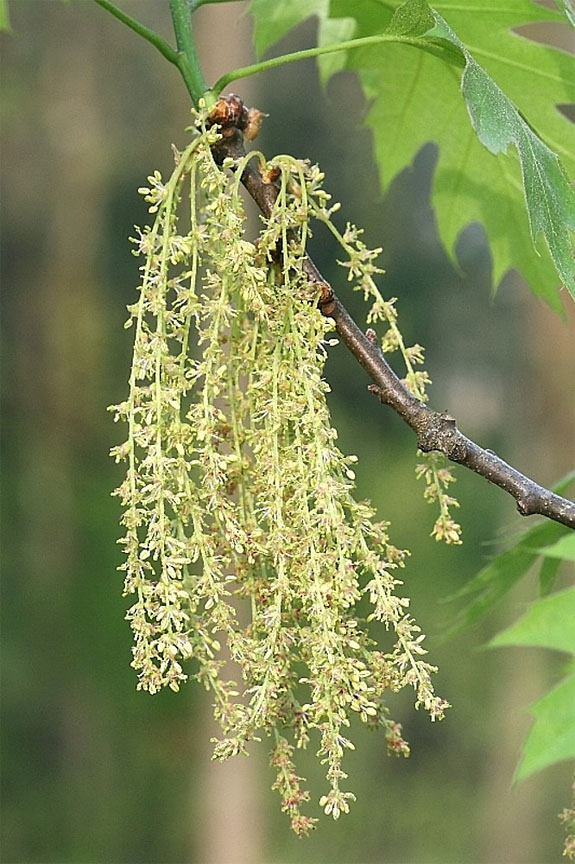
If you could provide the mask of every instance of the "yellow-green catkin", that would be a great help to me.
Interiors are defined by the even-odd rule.
[[[136,252],[143,259],[139,301],[129,308],[128,325],[136,331],[128,400],[114,407],[116,418],[128,424],[128,439],[112,451],[116,459],[127,463],[126,478],[117,491],[123,505],[125,593],[134,600],[127,614],[135,636],[133,663],[141,688],[153,694],[166,685],[175,690],[191,675],[211,691],[222,737],[215,741],[214,759],[245,752],[249,742],[264,734],[272,739],[271,761],[284,808],[296,833],[307,833],[317,821],[300,810],[310,797],[296,771],[293,754],[313,740],[329,781],[319,805],[335,818],[348,810],[353,794],[345,788],[344,752],[354,748],[347,731],[354,714],[370,727],[382,727],[390,752],[407,755],[409,748],[383,702],[387,693],[409,686],[432,719],[441,719],[448,704],[434,694],[431,676],[437,669],[424,661],[423,634],[409,614],[409,600],[397,593],[406,553],[390,544],[387,523],[377,521],[371,504],[354,499],[354,458],[341,454],[325,400],[329,387],[322,375],[333,323],[317,310],[318,288],[307,281],[301,264],[314,219],[334,227],[318,169],[288,157],[277,157],[280,191],[272,216],[262,224],[256,243],[245,239],[245,209],[238,187],[238,172],[222,171],[213,160],[211,149],[218,133],[198,120],[191,145],[176,157],[175,171],[165,183],[157,171],[142,191],[155,217],[153,226],[137,231]],[[420,347],[404,348],[392,303],[383,301],[373,282],[373,256],[350,225],[339,241],[348,255],[349,274],[373,300],[371,320],[386,320],[390,339],[409,361],[407,386],[422,387],[426,380],[413,367],[423,358]],[[227,680],[225,656],[241,667],[242,681]],[[393,633],[387,652],[379,647],[379,635]],[[365,595],[370,609],[360,618],[358,605]]]

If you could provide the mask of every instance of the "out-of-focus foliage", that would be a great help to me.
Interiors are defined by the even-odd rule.
[[[541,554],[547,557],[573,561],[575,560],[575,535],[571,533],[557,540],[554,544],[546,546],[539,550]]]
[[[487,612],[511,590],[517,581],[538,565],[541,599],[531,605],[527,613],[516,623],[493,638],[488,645],[492,647],[511,645],[539,646],[575,654],[575,588],[549,595],[562,561],[575,560],[574,533],[569,529],[558,524],[542,523],[523,533],[515,544],[498,555],[451,599],[466,601],[451,630],[451,634],[468,626]],[[516,774],[516,779],[525,779],[533,773],[558,762],[575,757],[575,676],[571,674],[530,708],[536,719],[523,747],[521,758]],[[566,494],[573,481],[572,472],[554,487],[561,494]]]
[[[560,567],[561,560],[569,558],[569,554],[564,554],[563,550],[566,544],[569,550],[573,535],[571,529],[562,525],[547,521],[536,525],[522,533],[516,542],[497,555],[451,598],[453,602],[464,601],[447,635],[449,636],[470,625],[493,608],[534,566],[538,564],[540,590],[542,594],[548,593],[552,587]],[[558,494],[566,494],[573,481],[573,472],[553,487]]]
[[[507,645],[523,645],[540,646],[575,654],[575,629],[572,624],[575,619],[575,589],[568,589],[539,599],[530,606],[528,612],[516,623],[492,639],[490,643],[492,647]]]
[[[570,675],[530,707],[535,720],[523,747],[521,759],[515,775],[518,780],[525,779],[535,772],[561,761],[575,758],[575,675],[573,670]],[[525,615],[509,628],[500,633],[489,642],[491,647],[518,645],[545,647],[575,655],[575,587],[540,599],[531,605]]]

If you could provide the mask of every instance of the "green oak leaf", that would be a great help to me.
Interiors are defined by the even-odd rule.
[[[261,57],[264,52],[298,24],[313,15],[317,15],[324,21],[328,19],[329,7],[329,0],[275,0],[252,0],[248,9],[249,13],[254,16],[254,32],[253,37],[257,56]],[[334,41],[338,41],[340,37],[336,35]]]
[[[490,648],[506,645],[524,645],[545,647],[575,654],[575,588],[569,588],[539,599],[531,604],[526,614],[513,625],[495,636],[489,643]]]
[[[561,538],[551,545],[541,548],[538,550],[541,555],[551,558],[556,558],[566,560],[575,561],[575,533],[571,532],[570,534]]]
[[[537,564],[541,554],[540,548],[552,544],[563,537],[570,529],[557,523],[549,522],[537,525],[520,535],[516,543],[495,557],[455,594],[447,599],[451,601],[463,601],[463,605],[457,613],[452,626],[446,634],[447,638],[474,623],[497,604],[532,567]],[[545,567],[546,561],[542,566],[539,575],[542,595],[550,590],[556,575],[560,561],[554,560],[551,567]]]
[[[397,8],[391,20],[388,31],[399,35],[422,35],[426,33],[435,26],[435,19],[431,10],[426,0],[411,0],[411,2],[404,2]]]
[[[454,68],[408,46],[394,45],[348,52],[348,66],[358,72],[371,106],[366,123],[373,129],[376,156],[384,189],[398,172],[409,166],[422,145],[433,140],[440,146],[433,192],[440,236],[452,257],[461,231],[471,222],[480,222],[485,228],[493,258],[493,281],[496,286],[511,267],[517,267],[533,289],[556,309],[560,303],[553,260],[546,247],[534,252],[528,214],[525,207],[520,163],[510,153],[494,156],[481,143],[468,121],[468,110],[460,92],[460,79]],[[528,168],[525,175],[528,196],[534,209],[533,234],[544,226],[547,202],[557,188],[558,202],[549,226],[550,242],[575,292],[575,256],[568,251],[567,230],[564,224],[553,233],[566,215],[567,224],[575,228],[575,196],[547,148],[520,117],[524,114],[568,167],[575,174],[575,138],[571,124],[554,106],[575,99],[573,58],[563,52],[536,43],[512,32],[510,28],[539,21],[560,19],[558,14],[523,0],[506,0],[501,4],[475,4],[471,11],[462,4],[438,1],[435,7],[436,22],[447,17],[449,34],[457,33],[456,42],[465,47],[467,98],[481,117],[482,84],[489,81],[493,111],[486,113],[481,134],[493,146],[510,140],[509,126],[515,126],[515,136],[527,135],[523,146]],[[332,12],[350,17],[355,6],[356,38],[389,28],[397,2],[367,4],[350,0],[332,0]],[[532,178],[552,191],[538,202]],[[501,92],[491,79],[495,79],[517,108],[499,97]],[[441,26],[427,33],[441,35]],[[495,119],[495,128],[485,125]]]
[[[561,761],[575,758],[575,675],[571,674],[530,707],[535,720],[522,749],[520,761],[515,774],[515,780],[522,780],[534,773]],[[575,587],[542,598],[531,605],[525,615],[514,624],[490,641],[489,647],[516,645],[544,647],[575,654]]]
[[[550,557],[550,550],[564,549],[563,544],[575,536],[570,528],[558,523],[547,521],[535,525],[519,535],[515,542],[495,557],[452,596],[447,601],[458,601],[463,603],[446,635],[448,638],[472,624],[499,602],[524,575],[540,562],[539,573],[540,592],[543,597],[550,592],[563,557]],[[561,495],[566,495],[575,478],[575,472],[570,472],[553,485],[553,491]]]
[[[467,64],[462,79],[462,91],[473,126],[482,144],[493,154],[505,153],[509,144],[515,144],[520,159],[525,196],[533,242],[541,231],[544,235],[552,258],[563,281],[575,299],[575,250],[570,233],[575,230],[575,192],[564,172],[555,153],[539,138],[512,103],[489,76],[477,63],[468,50],[438,14],[434,13],[436,26],[432,32],[445,37],[463,52]]]
[[[320,0],[304,4],[296,0],[253,0],[250,10],[265,17],[280,7],[284,35],[289,8],[297,23],[312,14],[318,15],[320,45],[338,38],[362,37],[385,32],[424,35],[425,53],[410,46],[389,44],[348,51],[344,65],[357,71],[370,106],[367,123],[373,129],[375,152],[382,186],[385,190],[397,173],[410,165],[419,149],[430,140],[440,145],[433,192],[440,237],[453,259],[458,236],[470,222],[483,224],[492,251],[494,287],[512,267],[520,271],[535,293],[543,297],[553,308],[560,309],[557,270],[575,296],[575,256],[570,231],[575,229],[575,195],[556,159],[556,153],[571,176],[575,175],[575,135],[571,123],[555,106],[575,101],[575,67],[571,54],[537,43],[517,32],[518,28],[537,22],[565,20],[561,14],[525,0],[504,0],[499,4],[462,4],[439,0],[432,8],[423,0],[331,0],[328,11]],[[463,80],[454,62],[444,63],[429,54],[431,42],[447,44],[462,56]],[[319,59],[323,80],[344,66],[338,54]],[[265,48],[274,42],[273,28],[256,19],[258,27],[266,29]],[[325,24],[336,19],[343,20],[343,37]],[[543,232],[548,242],[534,249],[531,237]],[[507,148],[513,142],[522,157],[522,165]],[[436,24],[426,31],[431,14]]]
[[[575,758],[575,674],[561,682],[553,689],[530,707],[530,711],[534,716],[534,723],[523,746],[520,761],[515,773],[515,780],[522,780],[534,773],[559,762]]]

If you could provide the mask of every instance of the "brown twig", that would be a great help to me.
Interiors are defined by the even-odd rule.
[[[512,467],[490,450],[481,448],[458,430],[455,419],[445,412],[435,411],[415,397],[405,386],[388,364],[383,353],[371,336],[364,334],[335,295],[331,286],[323,277],[310,257],[305,256],[304,269],[310,281],[318,285],[320,292],[319,305],[323,314],[332,318],[343,341],[374,382],[368,389],[378,397],[382,403],[391,407],[415,432],[419,449],[425,452],[438,451],[454,462],[463,465],[514,497],[521,515],[541,515],[575,529],[575,503],[564,498],[541,486]],[[214,156],[221,165],[227,157],[238,163],[245,155],[244,135],[250,126],[250,114],[237,96],[229,96],[219,100],[210,116],[210,121],[219,125],[222,136],[214,146]],[[279,190],[273,179],[262,174],[254,161],[249,161],[240,180],[266,218],[271,215]]]

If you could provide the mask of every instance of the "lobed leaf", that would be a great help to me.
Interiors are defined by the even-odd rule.
[[[261,57],[266,50],[278,41],[292,29],[304,20],[315,14],[324,19],[328,18],[329,0],[283,0],[279,2],[275,0],[252,0],[249,7],[249,11],[254,17],[254,43],[257,57]]]
[[[541,554],[540,548],[550,545],[566,535],[570,529],[552,522],[537,525],[522,534],[515,544],[496,557],[454,595],[447,600],[465,600],[466,604],[456,615],[453,625],[446,634],[448,638],[475,622],[498,603],[511,589],[537,562]],[[547,593],[551,588],[561,561],[554,561],[552,566],[543,566],[540,573],[541,594]]]
[[[493,281],[496,286],[511,266],[518,268],[534,290],[557,310],[560,305],[553,260],[573,291],[575,287],[575,274],[569,234],[575,215],[575,197],[550,151],[520,116],[523,110],[569,167],[575,168],[574,149],[565,145],[573,128],[554,106],[573,99],[573,59],[560,51],[527,40],[510,31],[510,27],[560,16],[521,0],[509,0],[502,7],[469,10],[438,1],[437,9],[445,12],[458,35],[451,43],[461,49],[465,44],[465,101],[460,100],[459,79],[446,65],[403,46],[390,46],[384,50],[367,49],[348,55],[348,67],[357,69],[371,106],[367,121],[373,130],[381,180],[384,189],[398,172],[408,166],[422,145],[431,140],[439,144],[439,154],[432,195],[436,209],[440,236],[452,258],[460,232],[472,221],[484,225],[493,256]],[[520,164],[503,153],[496,158],[480,144],[495,144],[494,131],[498,133],[500,146],[509,136],[509,116],[524,162],[523,177]],[[391,3],[379,6],[377,21],[373,13],[360,15],[358,6],[356,36],[364,36],[371,26],[382,30],[392,22]],[[499,97],[490,114],[481,116],[482,86],[486,81]],[[538,254],[533,248],[532,235],[545,230],[549,245]],[[479,136],[469,124],[469,105],[485,123]],[[351,14],[349,0],[335,0],[341,14]],[[494,76],[516,104],[505,98],[490,76]],[[441,38],[442,28],[437,25],[428,34]],[[531,224],[525,210],[525,196],[531,205]],[[435,21],[445,20],[434,10]],[[482,59],[483,69],[473,58]]]
[[[535,720],[522,749],[520,761],[515,774],[515,780],[523,780],[532,774],[558,762],[575,758],[575,675],[571,674],[530,707]],[[489,646],[496,647],[513,645],[538,646],[571,653],[575,653],[575,587],[541,598],[530,606],[526,614],[513,625],[490,641]]]
[[[534,773],[559,762],[575,758],[575,736],[573,731],[575,727],[575,675],[571,675],[531,706],[530,710],[536,719],[526,739],[515,775],[515,780],[523,780]]]
[[[479,65],[468,50],[438,13],[434,13],[436,26],[432,32],[444,37],[461,49],[466,61],[462,82],[462,91],[473,126],[482,144],[493,154],[505,153],[509,144],[515,145],[521,164],[523,184],[533,242],[541,231],[544,235],[552,258],[559,274],[575,299],[575,249],[571,235],[575,228],[575,193],[556,155],[534,132],[511,101]]]
[[[452,627],[447,633],[448,637],[474,622],[497,603],[536,562],[541,555],[545,555],[547,549],[552,549],[565,538],[574,536],[568,527],[551,522],[536,525],[521,534],[515,543],[497,556],[456,593],[447,600],[465,599],[468,603],[459,612]],[[551,589],[561,561],[559,558],[547,558],[542,562],[539,576],[541,596],[547,594]],[[553,486],[554,491],[562,495],[566,494],[575,477],[575,472],[570,472]]]
[[[555,581],[561,563],[561,559],[555,558],[544,558],[541,563],[539,574],[539,588],[541,596],[547,595],[551,590]]]
[[[400,35],[422,35],[426,33],[435,26],[435,20],[432,12],[426,0],[412,0],[412,2],[404,2],[396,10],[392,18],[388,28],[388,32]]]
[[[495,636],[489,643],[490,648],[508,645],[522,645],[546,647],[556,650],[575,653],[575,587],[541,598],[531,604],[526,614],[510,627]]]
[[[334,53],[320,59],[320,73],[324,81],[344,66],[357,71],[370,106],[367,122],[374,132],[375,154],[384,190],[398,172],[409,166],[421,146],[434,140],[440,147],[433,191],[440,237],[453,259],[460,232],[471,222],[480,222],[485,228],[493,256],[493,282],[496,287],[511,267],[518,269],[536,294],[557,310],[561,309],[557,273],[575,297],[575,258],[572,233],[575,229],[575,193],[558,160],[559,155],[566,170],[575,173],[575,143],[571,123],[555,106],[575,101],[575,72],[572,55],[520,35],[518,28],[532,23],[565,20],[560,13],[524,0],[505,0],[503,4],[468,7],[438,0],[433,10],[424,0],[377,0],[331,0],[328,9],[322,0],[306,3],[295,0],[253,0],[250,9],[256,17],[256,43],[262,51],[292,26],[312,14],[319,16],[319,44],[387,32],[423,36],[425,54],[408,46],[388,44],[348,52],[345,59]],[[506,154],[510,143],[517,149],[519,162]],[[536,249],[533,242],[542,233],[547,243]],[[449,63],[439,63],[430,53],[441,54]],[[565,13],[573,12],[571,0],[564,0]],[[458,64],[464,69],[462,79],[452,68]]]
[[[562,537],[553,544],[540,549],[539,548],[539,553],[549,558],[575,561],[575,533],[571,533],[566,536]]]

